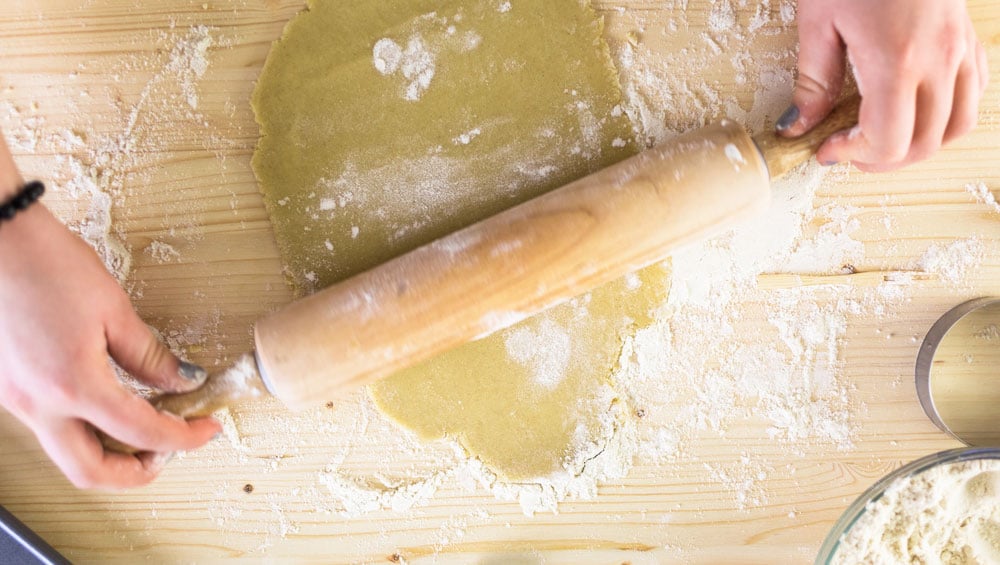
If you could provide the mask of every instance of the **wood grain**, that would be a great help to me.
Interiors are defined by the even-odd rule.
[[[340,516],[327,507],[316,479],[335,454],[348,453],[341,466],[360,476],[393,469],[427,469],[434,461],[422,451],[385,459],[392,433],[337,409],[290,419],[276,402],[263,401],[231,413],[245,450],[222,441],[175,461],[153,486],[121,494],[79,492],[70,486],[44,455],[27,429],[4,411],[0,413],[0,502],[76,563],[261,561],[345,563],[808,563],[840,512],[871,483],[900,464],[957,445],[927,422],[917,402],[911,375],[920,338],[938,316],[969,297],[1000,294],[1000,224],[997,216],[963,190],[972,181],[1000,190],[1000,6],[990,0],[972,0],[968,3],[994,71],[977,130],[925,162],[889,176],[839,172],[816,202],[852,206],[861,227],[851,235],[865,244],[865,262],[853,266],[860,273],[908,271],[929,245],[977,235],[985,245],[984,261],[960,288],[930,278],[915,285],[911,298],[886,315],[851,317],[841,352],[844,378],[854,385],[855,448],[843,452],[806,444],[796,456],[769,440],[761,422],[748,422],[723,438],[705,434],[670,462],[639,461],[627,478],[602,487],[596,500],[566,501],[558,513],[524,517],[517,504],[445,484],[427,503],[406,514],[380,510],[354,519]],[[43,131],[81,124],[91,137],[121,135],[122,121],[169,58],[172,41],[193,26],[210,25],[219,45],[211,51],[211,70],[199,83],[199,118],[156,119],[157,108],[144,108],[144,148],[122,175],[128,205],[113,210],[136,260],[129,284],[144,318],[187,349],[195,361],[219,368],[251,347],[250,323],[291,299],[248,162],[257,134],[247,99],[270,44],[304,2],[288,0],[173,1],[137,6],[128,0],[6,2],[0,8],[0,125],[7,134],[21,132],[32,115],[44,119]],[[672,1],[599,1],[613,49],[622,48],[628,33],[646,24],[679,20],[677,34],[645,33],[642,43],[666,60],[701,34],[711,2],[691,0],[683,22]],[[704,465],[735,465],[746,450],[769,462],[762,485],[767,500],[745,511],[734,507],[732,492],[708,476]],[[58,149],[42,143],[33,151],[15,143],[16,159],[27,175],[44,178],[60,168]],[[704,69],[696,76],[749,108],[754,94],[722,64]],[[286,449],[274,446],[275,422],[292,422],[302,441]],[[81,218],[87,210],[66,195],[46,201],[65,218]],[[144,250],[155,240],[173,244],[180,257],[161,263]],[[748,323],[766,324],[766,314],[748,303]],[[758,40],[792,45],[788,34],[776,33]],[[846,282],[868,285],[870,276]],[[793,52],[782,62],[794,66]]]

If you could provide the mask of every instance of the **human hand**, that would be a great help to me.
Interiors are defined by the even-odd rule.
[[[118,380],[108,360],[109,355],[130,374],[149,385],[167,392],[185,392],[198,388],[205,380],[205,370],[178,361],[152,334],[133,309],[126,294],[106,270],[93,250],[64,226],[39,202],[0,225],[0,356],[0,403],[33,431],[48,455],[73,483],[80,488],[120,489],[150,483],[172,452],[200,447],[221,431],[219,424],[210,417],[188,421],[156,410],[151,404],[128,391]],[[135,455],[106,452],[95,433],[95,429],[143,451]],[[10,177],[10,160],[0,139],[0,180]]]
[[[777,128],[782,135],[795,138],[812,128],[830,112],[842,89],[845,75],[845,51],[853,67],[862,99],[857,127],[832,135],[817,151],[817,160],[826,165],[848,161],[866,172],[893,170],[924,159],[935,153],[942,145],[970,131],[977,121],[978,103],[988,83],[987,60],[962,0],[799,0],[798,21],[800,43],[799,68],[792,105],[778,121]]]

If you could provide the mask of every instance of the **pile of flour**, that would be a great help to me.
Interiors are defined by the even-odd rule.
[[[902,478],[890,486],[881,497],[868,505],[863,515],[842,538],[831,563],[840,565],[857,564],[940,563],[946,565],[986,564],[1000,562],[1000,460],[980,460],[941,465],[919,474]]]

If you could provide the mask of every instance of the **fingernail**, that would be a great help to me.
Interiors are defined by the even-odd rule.
[[[179,366],[178,373],[181,377],[193,382],[203,383],[207,377],[207,372],[204,368],[186,361],[181,361]]]
[[[168,453],[157,453],[154,457],[152,461],[152,466],[156,469],[161,469],[174,459],[176,452],[170,452]]]
[[[820,163],[822,166],[829,167],[838,164],[838,161],[824,161]]]
[[[776,122],[775,128],[779,131],[783,131],[788,129],[800,118],[800,109],[794,104],[787,108],[785,112],[780,116]]]

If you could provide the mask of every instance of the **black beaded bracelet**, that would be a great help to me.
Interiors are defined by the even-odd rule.
[[[44,184],[39,181],[32,181],[23,186],[17,193],[6,202],[0,205],[0,222],[11,220],[17,213],[26,209],[32,204],[36,202],[44,194],[45,188]]]

